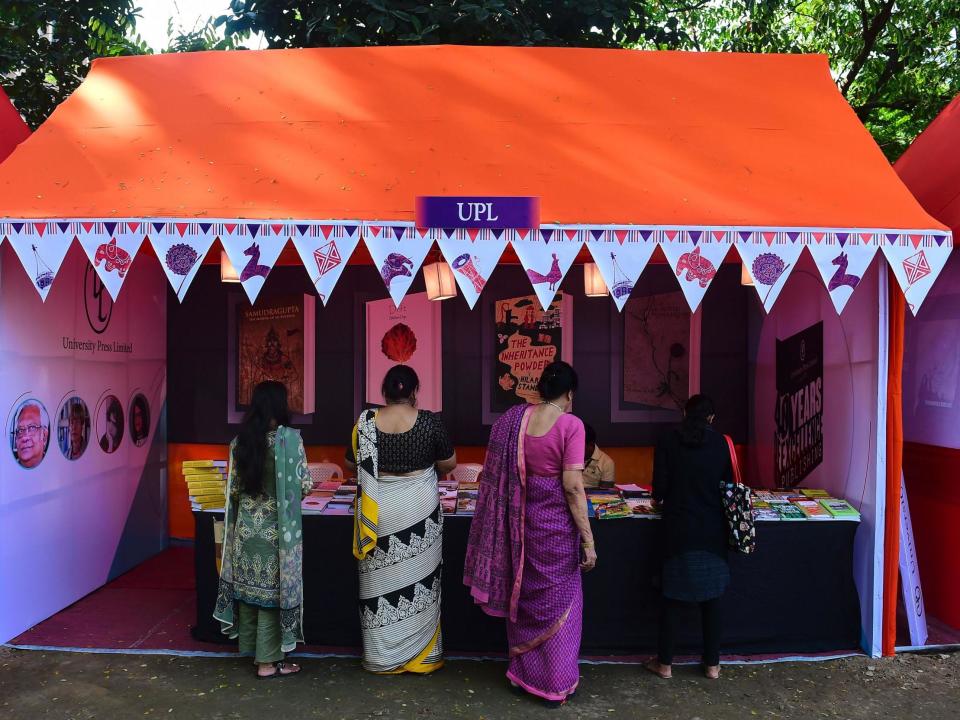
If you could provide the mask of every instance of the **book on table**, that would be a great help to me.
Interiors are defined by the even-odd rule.
[[[828,511],[816,500],[798,500],[793,503],[807,518],[817,520],[824,519],[828,519],[832,517]]]
[[[830,494],[825,490],[812,488],[798,488],[799,494],[807,498],[818,500],[822,498],[831,498]]]
[[[211,468],[226,468],[228,464],[226,460],[186,460],[181,462],[181,467],[185,469],[188,468],[198,468],[202,469]]]
[[[792,521],[800,520],[801,521],[807,519],[807,517],[801,510],[801,509],[790,503],[778,503],[773,505],[781,520]]]
[[[846,500],[833,498],[819,499],[820,504],[832,517],[839,518],[860,518],[860,513],[851,505]]]
[[[623,500],[616,500],[618,501],[598,505],[595,510],[597,520],[632,517],[633,513],[633,509]]]

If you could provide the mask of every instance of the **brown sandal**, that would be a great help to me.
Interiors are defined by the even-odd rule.
[[[282,661],[274,664],[274,672],[264,675],[257,673],[257,678],[261,680],[270,679],[280,677],[286,677],[298,674],[302,669],[300,666],[294,663],[287,663]],[[296,668],[285,672],[283,672],[290,668]]]
[[[672,669],[666,672],[662,671],[662,666],[655,657],[644,664],[644,668],[648,671],[664,680],[671,679],[672,677]]]

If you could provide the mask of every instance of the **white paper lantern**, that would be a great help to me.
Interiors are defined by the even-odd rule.
[[[605,283],[599,268],[595,263],[584,263],[584,277],[585,295],[589,297],[602,297],[608,295],[608,289]]]
[[[456,282],[452,270],[446,262],[437,262],[423,266],[423,272],[428,299],[432,301],[440,301],[452,298],[457,295]]]
[[[225,283],[239,283],[240,281],[239,276],[229,259],[225,251],[221,250],[220,272],[221,276],[221,281]]]

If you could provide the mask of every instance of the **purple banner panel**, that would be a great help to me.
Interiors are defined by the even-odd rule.
[[[480,197],[418,196],[416,200],[416,225],[421,228],[472,229],[537,228],[540,223],[540,198],[521,196]]]

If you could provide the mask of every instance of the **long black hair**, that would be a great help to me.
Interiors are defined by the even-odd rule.
[[[267,452],[267,434],[277,426],[290,424],[287,389],[283,383],[275,381],[265,381],[256,385],[252,393],[251,404],[242,422],[237,438],[235,452],[236,471],[240,491],[251,496],[262,495],[264,465]]]
[[[704,444],[707,430],[710,424],[710,418],[715,415],[715,406],[711,398],[702,394],[697,394],[688,399],[684,409],[684,416],[680,428],[680,438],[683,445],[693,447],[697,447]]]
[[[543,401],[553,400],[562,396],[569,392],[575,392],[578,387],[578,376],[572,366],[562,361],[556,361],[545,366],[537,385],[537,389]]]

